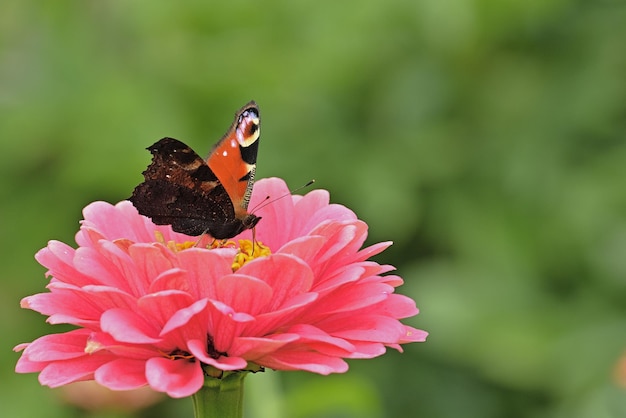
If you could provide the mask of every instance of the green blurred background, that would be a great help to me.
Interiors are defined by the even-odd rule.
[[[0,6],[0,259],[3,271],[0,298],[1,349],[0,410],[5,417],[128,416],[120,412],[83,413],[59,400],[62,391],[39,387],[35,375],[16,375],[14,345],[63,328],[46,326],[41,315],[18,308],[21,297],[44,291],[44,270],[32,257],[50,238],[72,243],[84,205],[95,200],[118,201],[128,197],[150,159],[144,148],[165,135],[180,138],[204,156],[229,125],[235,110],[252,98],[260,104],[263,120],[258,177],[281,176],[294,188],[313,178],[332,194],[332,201],[349,206],[370,225],[370,242],[393,240],[396,244],[376,260],[396,265],[407,283],[399,291],[416,299],[422,314],[405,322],[431,332],[428,343],[408,345],[404,354],[393,352],[372,361],[352,361],[348,374],[324,377],[295,372],[249,376],[247,417],[372,417],[486,418],[497,417],[626,417],[625,367],[617,367],[626,350],[626,9],[625,1],[511,0],[211,1],[40,1],[4,0]],[[134,415],[145,417],[191,416],[191,400],[166,400]]]

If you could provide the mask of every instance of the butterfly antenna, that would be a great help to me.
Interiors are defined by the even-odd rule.
[[[288,196],[290,196],[299,191],[310,186],[316,182],[313,178],[305,184],[301,186],[291,190],[287,193],[274,199],[270,199],[269,195],[266,196],[263,201],[256,205],[249,213],[253,213],[275,202]]]
[[[269,200],[271,196],[267,195],[266,195],[262,202],[258,203],[255,207],[250,210],[250,213],[254,213],[255,211],[261,207],[265,206],[264,203]]]

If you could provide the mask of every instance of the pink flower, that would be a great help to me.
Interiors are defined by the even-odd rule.
[[[367,260],[390,246],[389,241],[361,249],[367,235],[367,225],[344,206],[329,203],[329,194],[319,189],[302,196],[290,196],[260,208],[256,214],[263,218],[256,228],[256,239],[267,248],[250,246],[251,230],[232,240],[241,243],[241,249],[232,244],[210,249],[193,246],[196,239],[172,231],[170,226],[158,226],[139,214],[128,200],[114,206],[103,202],[92,203],[83,210],[85,219],[76,237],[77,249],[54,240],[36,254],[36,260],[49,270],[48,292],[23,298],[21,306],[47,315],[49,324],[75,324],[77,330],[44,336],[30,343],[17,346],[15,350],[24,350],[16,366],[17,373],[38,372],[41,384],[56,387],[72,382],[92,379],[113,390],[127,390],[147,385],[173,397],[190,396],[202,387],[205,371],[251,370],[260,366],[280,370],[305,370],[321,374],[347,371],[346,358],[370,358],[382,355],[388,346],[401,351],[401,344],[426,340],[427,333],[403,324],[399,320],[419,313],[412,299],[393,292],[403,279],[388,273],[394,268]],[[256,183],[250,206],[254,209],[266,196],[277,197],[290,193],[282,179],[265,179]]]

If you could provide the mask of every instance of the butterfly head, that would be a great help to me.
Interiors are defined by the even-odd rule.
[[[249,229],[253,229],[262,218],[253,214],[249,214],[243,219],[242,220],[243,230]]]

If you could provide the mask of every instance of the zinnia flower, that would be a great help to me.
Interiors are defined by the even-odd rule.
[[[287,196],[263,207],[255,213],[263,218],[256,228],[256,245],[252,245],[250,230],[219,246],[198,245],[197,238],[173,232],[170,226],[159,226],[139,214],[128,200],[114,205],[98,201],[84,208],[84,220],[76,237],[77,249],[54,240],[36,254],[36,260],[48,269],[48,292],[23,298],[21,306],[47,315],[49,324],[72,324],[78,328],[64,333],[47,335],[15,348],[23,351],[15,369],[18,373],[39,372],[40,383],[55,388],[75,381],[93,380],[113,390],[126,390],[148,385],[175,398],[192,395],[201,388],[206,374],[240,370],[256,370],[266,367],[278,370],[304,370],[325,375],[348,370],[346,358],[372,358],[383,354],[388,346],[401,351],[401,344],[426,340],[427,333],[403,324],[399,320],[419,313],[413,300],[393,291],[403,280],[389,273],[394,267],[367,260],[390,246],[389,241],[361,249],[367,235],[367,225],[344,206],[329,203],[329,194],[323,190],[315,190],[303,196]],[[277,178],[257,181],[249,207],[257,206],[267,196],[278,197],[289,193],[285,183]]]

